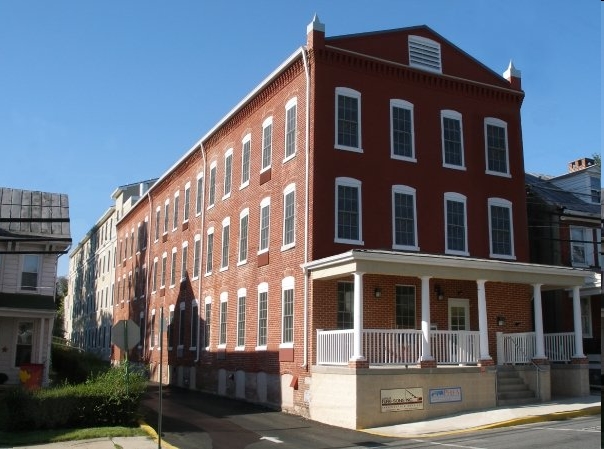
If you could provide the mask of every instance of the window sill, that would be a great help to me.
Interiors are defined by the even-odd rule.
[[[510,173],[498,172],[495,171],[485,170],[485,174],[490,175],[508,178],[511,178],[511,174]]]
[[[340,150],[358,153],[362,153],[364,152],[362,148],[358,147],[352,147],[341,145],[335,144],[334,147],[335,149]]]

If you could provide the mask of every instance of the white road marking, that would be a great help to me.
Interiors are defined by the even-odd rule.
[[[270,437],[264,436],[260,438],[260,440],[264,440],[271,441],[271,442],[279,444],[280,443],[284,443],[277,437]]]

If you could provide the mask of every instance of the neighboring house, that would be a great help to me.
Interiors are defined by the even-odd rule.
[[[42,192],[0,187],[0,372],[8,374],[8,384],[18,384],[22,376],[37,375],[42,384],[47,385],[50,364],[52,332],[56,314],[55,297],[58,257],[66,253],[71,243],[68,197],[64,194]],[[24,371],[29,364],[34,371]]]
[[[116,223],[149,188],[156,181],[153,179],[118,187],[111,196],[115,203],[101,217],[93,227],[70,253],[69,270],[69,285],[68,294],[64,301],[65,315],[65,336],[71,345],[96,354],[103,360],[111,360],[111,328],[113,324],[114,284],[115,279]]]
[[[326,38],[324,26],[316,17],[308,27],[306,45],[302,45],[184,154],[117,224],[117,254],[114,320],[130,318],[141,325],[141,342],[129,357],[149,365],[152,379],[270,405],[334,425],[359,428],[417,420],[506,403],[497,378],[504,369],[522,378],[535,393],[530,400],[548,400],[552,394],[590,394],[582,343],[580,318],[564,340],[567,350],[558,355],[574,363],[563,372],[548,364],[552,341],[543,331],[541,294],[547,290],[571,290],[576,314],[580,305],[579,291],[593,272],[577,268],[530,263],[520,111],[524,96],[519,73],[511,63],[502,77],[426,26]],[[132,231],[141,228],[149,232],[135,233],[137,250],[132,249]],[[115,349],[114,360],[124,359],[123,352]]]
[[[530,252],[531,262],[572,267],[586,268],[594,272],[594,282],[583,286],[580,291],[581,303],[581,318],[584,352],[592,359],[598,358],[601,353],[601,322],[598,315],[601,308],[602,233],[601,224],[601,168],[593,159],[584,158],[569,163],[568,173],[560,176],[526,175]],[[568,332],[573,330],[573,307],[571,291],[558,290],[543,293],[544,330],[549,333]]]

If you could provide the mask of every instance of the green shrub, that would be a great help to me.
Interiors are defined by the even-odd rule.
[[[4,430],[10,431],[40,429],[97,427],[118,425],[127,426],[135,425],[139,417],[139,406],[146,387],[146,380],[143,374],[135,372],[129,374],[126,381],[126,365],[124,364],[108,371],[89,378],[86,382],[76,385],[65,384],[61,386],[31,392],[18,388],[8,391],[1,400],[0,408],[11,412],[6,414],[9,418],[4,421]]]
[[[109,362],[99,359],[96,355],[80,351],[76,349],[61,345],[53,344],[51,358],[55,384],[68,383],[73,384],[85,382],[91,375],[96,375],[99,373],[106,372],[110,366]]]

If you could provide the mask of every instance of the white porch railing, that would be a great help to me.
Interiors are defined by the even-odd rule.
[[[394,364],[401,365],[418,364],[421,356],[422,332],[417,330],[364,329],[363,334],[363,354],[371,365],[385,365]],[[479,356],[479,331],[430,331],[432,355],[438,364],[472,364],[477,363]],[[317,365],[346,365],[353,354],[353,329],[331,331],[317,330]]]
[[[534,332],[508,334],[497,333],[498,364],[529,364],[536,354],[536,336]],[[575,340],[574,333],[570,332],[566,333],[553,333],[544,335],[544,346],[545,354],[550,362],[570,362],[575,349]]]

